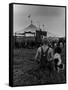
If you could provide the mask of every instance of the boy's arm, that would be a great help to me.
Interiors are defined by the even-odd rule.
[[[53,59],[53,49],[50,48],[49,55],[49,61],[52,61]]]
[[[41,54],[40,49],[41,48],[38,48],[35,56],[35,61],[40,61]]]

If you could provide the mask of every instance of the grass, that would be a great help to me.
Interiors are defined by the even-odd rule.
[[[26,86],[31,85],[35,85],[50,84],[65,83],[66,82],[66,78],[65,75],[66,77],[65,71],[67,70],[62,71],[58,73],[55,71],[52,72],[50,76],[49,73],[49,71],[48,70],[42,71],[41,71],[37,69],[39,65],[38,64],[34,62],[34,57],[36,53],[36,49],[14,49],[13,65],[13,85],[16,86],[24,86],[28,85]],[[64,48],[61,55],[62,57],[62,61],[65,65],[65,60],[66,62],[65,57],[65,50]]]

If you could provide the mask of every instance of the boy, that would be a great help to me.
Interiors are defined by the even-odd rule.
[[[40,63],[40,69],[44,69],[45,71],[46,67],[47,69],[48,67],[51,72],[51,62],[53,59],[53,49],[52,48],[48,46],[48,42],[47,39],[43,39],[42,41],[43,45],[37,49],[37,54],[36,52],[35,60]]]

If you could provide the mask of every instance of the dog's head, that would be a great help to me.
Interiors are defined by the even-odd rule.
[[[64,64],[60,64],[58,67],[59,72],[60,71],[64,70]]]

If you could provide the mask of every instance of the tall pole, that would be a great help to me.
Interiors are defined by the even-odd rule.
[[[44,31],[44,26],[45,26],[43,23],[43,29]]]
[[[33,23],[32,19],[31,18],[31,13],[30,15],[29,13],[28,18],[31,24]]]
[[[40,30],[40,26],[39,24],[39,28]]]

